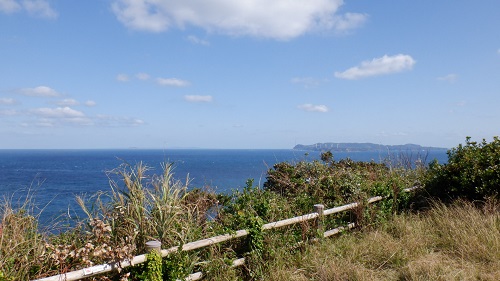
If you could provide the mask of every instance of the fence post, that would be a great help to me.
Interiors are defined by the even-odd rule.
[[[161,254],[161,242],[156,240],[154,240],[146,242],[146,249],[148,253],[152,251],[152,250],[156,250],[157,252]]]
[[[319,217],[318,215],[316,226],[316,231],[317,235],[319,238],[323,238],[324,234],[324,222],[323,224],[324,216],[324,205],[322,204],[315,204],[314,207],[314,212],[318,213]]]

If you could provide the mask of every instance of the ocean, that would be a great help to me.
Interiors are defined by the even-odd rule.
[[[183,182],[189,177],[189,188],[199,188],[208,187],[218,193],[225,193],[244,188],[248,179],[254,179],[254,185],[262,186],[266,179],[266,173],[275,163],[284,162],[312,161],[320,159],[320,152],[285,149],[182,149],[160,150],[125,149],[121,150],[0,150],[0,199],[8,198],[14,205],[23,203],[28,192],[37,207],[35,213],[41,210],[40,221],[48,221],[58,216],[67,214],[73,216],[82,214],[74,199],[78,195],[90,196],[100,191],[110,191],[108,172],[125,163],[133,165],[141,162],[150,168],[148,175],[161,174],[161,163],[173,163],[174,178]],[[348,157],[356,161],[382,161],[388,158],[387,152],[352,152],[334,153],[334,160],[340,160]],[[415,160],[419,156],[428,162],[436,158],[441,163],[446,163],[448,157],[444,151],[418,153],[403,153]]]

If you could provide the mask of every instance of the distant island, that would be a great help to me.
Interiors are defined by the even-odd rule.
[[[315,151],[347,152],[359,152],[382,151],[447,151],[447,148],[433,147],[426,147],[415,144],[393,145],[385,145],[370,143],[318,143],[310,145],[306,145],[298,144],[292,149],[296,150]]]

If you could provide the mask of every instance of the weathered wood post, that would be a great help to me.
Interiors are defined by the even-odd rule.
[[[159,253],[161,253],[161,242],[156,240],[152,240],[147,242],[146,243],[146,249],[148,253],[152,251],[152,250],[156,250]]]
[[[319,214],[317,215],[319,215],[316,221],[316,229],[317,237],[319,238],[323,238],[324,234],[324,221],[323,223],[324,217],[324,208],[325,208],[323,204],[315,204],[314,207],[314,212]]]

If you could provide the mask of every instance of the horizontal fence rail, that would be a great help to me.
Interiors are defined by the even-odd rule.
[[[120,268],[124,268],[146,262],[146,254],[142,254],[119,262],[98,265],[62,274],[57,275],[34,280],[35,281],[71,281],[78,280],[113,271]],[[299,216],[265,224],[262,226],[262,230],[270,230],[311,220],[324,216],[330,215],[354,209],[361,204],[357,202],[325,210],[321,209],[323,205],[315,205],[315,212]],[[248,235],[250,233],[246,230],[238,230],[234,233],[220,235],[184,244],[182,247],[177,246],[166,249],[160,249],[161,256],[165,257],[172,253],[179,251],[189,251],[213,245]],[[323,232],[322,236],[325,238],[356,227],[354,223],[349,223],[348,225],[339,227]],[[201,279],[204,275],[200,272],[196,272],[188,276],[185,280],[193,281]],[[388,197],[377,196],[367,199],[368,204],[378,202]],[[244,264],[245,258],[236,259],[232,264],[233,268]],[[411,192],[420,187],[415,186],[401,190],[404,192]]]

